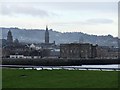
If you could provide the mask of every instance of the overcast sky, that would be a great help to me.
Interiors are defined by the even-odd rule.
[[[66,32],[82,32],[90,34],[99,35],[106,35],[110,34],[114,36],[118,36],[118,3],[116,2],[5,2],[3,3],[4,2],[0,3],[1,9],[0,17],[2,24],[1,22],[0,27],[15,27],[33,29],[45,29],[45,27],[47,24],[49,28],[55,30],[55,31]]]

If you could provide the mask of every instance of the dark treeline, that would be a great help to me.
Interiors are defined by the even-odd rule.
[[[96,59],[98,60],[94,59],[88,59],[90,60],[86,59],[87,60],[83,59],[62,59],[58,58],[54,59],[6,59],[8,58],[2,60],[2,62],[3,65],[27,65],[42,66],[67,66],[82,65],[100,65],[115,64],[120,64],[120,60],[118,59],[108,59],[110,60],[106,59]]]

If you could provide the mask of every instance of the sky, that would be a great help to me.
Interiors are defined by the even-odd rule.
[[[17,2],[11,2],[7,1],[5,2],[1,2],[0,5],[0,23],[0,27],[15,27],[27,29],[45,29],[45,28],[47,24],[49,29],[53,29],[54,31],[65,32],[81,32],[89,34],[98,35],[106,35],[110,34],[114,36],[118,36],[118,2],[54,2],[37,2],[33,1],[21,2],[15,1]]]

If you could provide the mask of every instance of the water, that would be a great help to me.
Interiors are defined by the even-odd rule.
[[[82,65],[82,67],[89,67],[102,68],[120,68],[120,65]]]
[[[75,68],[81,68],[83,69],[76,69],[79,70],[87,70],[83,68],[100,68],[103,70],[101,71],[114,71],[109,68],[119,68],[120,68],[119,66],[120,66],[120,64],[118,65],[116,64],[112,64],[114,65],[89,65],[75,66],[43,66],[42,68],[40,67],[35,67],[34,69],[39,70],[43,70],[43,69],[47,70],[51,70],[55,69],[60,70],[58,69],[63,69],[63,68],[67,70],[75,70]],[[88,69],[91,70],[95,70],[99,71],[100,69]],[[24,68],[27,69],[31,69],[33,68]],[[102,69],[103,68],[107,68],[109,69]],[[117,69],[117,71],[118,71],[118,70]]]
[[[120,64],[113,64],[111,65],[89,65],[75,66],[35,66],[21,65],[0,65],[2,68],[2,66],[7,67],[12,67],[10,68],[14,67],[13,68],[15,67],[21,69],[26,69],[24,70],[30,69],[41,70],[45,69],[48,70],[59,69],[57,70],[61,69],[72,70],[100,70],[104,71],[102,70],[107,71],[114,71],[112,70],[120,71]]]
[[[112,65],[88,65],[76,66],[70,66],[71,67],[84,67],[97,68],[120,68],[120,64],[116,65],[118,64],[114,64]],[[69,66],[68,66],[68,67],[69,67]]]

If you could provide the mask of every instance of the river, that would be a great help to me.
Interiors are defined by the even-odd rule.
[[[69,70],[76,70],[73,68],[80,68],[77,70],[87,70],[83,68],[101,68],[103,71],[114,71],[109,68],[113,68],[120,68],[119,66],[120,66],[120,64],[118,65],[116,64],[112,64],[114,65],[89,65],[75,66],[43,66],[43,68],[39,67],[33,69],[39,70],[45,69],[49,70],[58,69],[64,69],[62,68]],[[90,70],[101,70],[99,69],[87,69]],[[27,69],[31,69],[33,68],[24,68]],[[109,69],[102,69],[103,68],[107,68]],[[119,70],[118,69],[118,71],[119,71]]]

